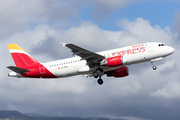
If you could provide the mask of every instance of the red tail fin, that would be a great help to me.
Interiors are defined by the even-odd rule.
[[[8,47],[12,56],[13,59],[17,67],[24,68],[25,68],[31,65],[39,63],[39,62],[32,57],[26,52],[16,44],[9,44]]]

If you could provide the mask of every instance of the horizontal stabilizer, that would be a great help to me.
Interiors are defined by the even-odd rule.
[[[7,68],[17,73],[27,72],[31,71],[30,70],[17,67],[13,66],[8,66]]]

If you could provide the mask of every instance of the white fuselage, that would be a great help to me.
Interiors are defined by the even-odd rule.
[[[116,56],[123,56],[123,58],[124,64],[120,66],[115,67],[101,66],[100,67],[102,68],[104,72],[109,71],[111,71],[120,68],[120,67],[149,61],[155,61],[160,60],[165,57],[173,53],[174,49],[172,47],[166,46],[164,44],[156,42],[150,42],[152,43],[147,43],[139,44],[111,50],[100,52],[96,53],[104,56],[107,58],[113,57]],[[46,63],[42,63],[47,69],[57,77],[67,77],[82,74],[92,74],[94,70],[98,68],[99,66],[96,66],[96,65],[90,68],[87,64],[86,60],[82,60],[81,57],[76,56],[74,57]]]

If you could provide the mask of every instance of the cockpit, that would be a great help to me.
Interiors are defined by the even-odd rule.
[[[166,45],[164,44],[159,44],[159,47],[164,46]]]

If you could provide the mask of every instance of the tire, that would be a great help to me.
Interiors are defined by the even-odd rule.
[[[103,69],[99,68],[95,71],[99,72],[103,72]]]
[[[93,73],[94,78],[98,78],[99,76],[100,75],[96,72]]]
[[[155,66],[152,67],[154,71],[155,70],[158,68]]]
[[[97,81],[99,85],[102,85],[103,84],[103,80],[102,79],[98,79]]]

